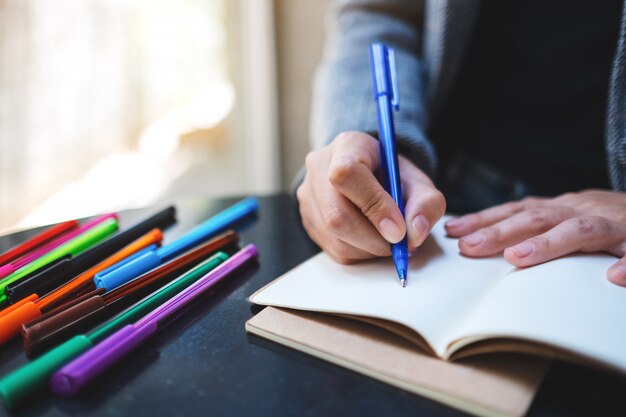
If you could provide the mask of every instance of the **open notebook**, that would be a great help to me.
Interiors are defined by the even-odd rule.
[[[441,359],[452,360],[477,354],[509,352],[519,352],[598,364],[626,373],[626,288],[617,287],[606,280],[606,270],[617,259],[601,254],[571,256],[526,269],[514,268],[500,256],[483,259],[465,258],[458,253],[457,240],[445,237],[442,221],[436,225],[431,236],[411,259],[407,287],[400,287],[391,259],[376,260],[348,266],[337,264],[324,253],[315,256],[255,293],[249,298],[256,304],[335,314],[352,317],[389,330],[412,342],[418,349]],[[253,326],[247,325],[249,331],[258,333]]]

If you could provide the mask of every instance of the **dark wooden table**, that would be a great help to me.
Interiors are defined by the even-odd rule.
[[[248,267],[204,296],[176,322],[109,371],[74,399],[60,399],[44,391],[29,404],[11,413],[0,407],[0,415],[31,416],[209,416],[459,416],[463,414],[431,401],[245,333],[244,324],[256,311],[246,299],[257,289],[311,256],[319,250],[307,237],[300,225],[294,203],[286,194],[259,198],[260,210],[258,218],[241,231],[244,243],[256,243],[261,253],[259,264]],[[530,416],[626,416],[626,378],[558,362],[553,365],[530,411]],[[179,223],[166,232],[166,243],[238,199],[207,200],[203,199],[186,199],[177,203]],[[18,340],[0,348],[0,376],[26,362]],[[129,211],[122,213],[122,224],[128,224],[162,207]],[[29,231],[0,238],[0,252],[33,233]]]

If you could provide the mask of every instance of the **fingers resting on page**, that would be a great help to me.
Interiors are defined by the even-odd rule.
[[[535,265],[575,252],[606,252],[622,258],[607,270],[607,278],[616,285],[626,286],[626,193],[600,190],[588,190],[580,192],[564,194],[555,198],[529,198],[492,207],[481,211],[456,218],[447,222],[445,227],[449,236],[460,238],[458,245],[462,254],[476,257],[489,256],[503,251],[507,261],[516,266],[523,267]]]
[[[398,157],[405,207],[405,217],[381,184],[379,168],[379,142],[363,132],[346,132],[341,134],[328,146],[308,154],[306,160],[306,175],[297,192],[302,222],[311,239],[337,261],[344,263],[390,255],[390,243],[398,243],[406,234],[409,248],[413,250],[421,245],[434,225],[445,213],[445,199],[426,175],[410,161],[402,156]],[[460,238],[459,247],[462,254],[474,257],[489,256],[503,252],[506,260],[515,266],[524,267],[535,265],[575,252],[606,252],[621,258],[607,272],[608,279],[615,284],[626,286],[626,193],[600,190],[588,190],[575,193],[569,193],[553,198],[529,198],[496,206],[450,220],[444,225],[449,236]]]
[[[348,263],[374,257],[390,255],[390,243],[398,243],[406,234],[410,251],[421,245],[433,226],[445,212],[445,199],[425,174],[406,158],[399,156],[398,160],[405,202],[405,217],[379,181],[379,144],[377,140],[362,132],[347,132],[339,135],[330,145],[308,154],[306,160],[306,175],[297,192],[303,225],[312,240],[339,262]]]

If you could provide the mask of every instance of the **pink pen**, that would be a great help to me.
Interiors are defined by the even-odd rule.
[[[63,235],[32,252],[10,263],[0,267],[0,279],[1,279],[13,273],[22,267],[32,262],[54,249],[108,219],[112,218],[118,220],[118,215],[115,213],[108,213],[87,222],[78,228],[68,233]]]

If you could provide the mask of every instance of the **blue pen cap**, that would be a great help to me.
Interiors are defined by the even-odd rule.
[[[96,274],[94,281],[97,289],[104,288],[107,292],[127,282],[160,265],[162,261],[155,250],[145,252],[131,260],[125,263],[121,266],[112,270],[106,274]]]
[[[379,96],[384,95],[388,97],[392,106],[396,111],[399,110],[399,91],[396,65],[395,52],[392,48],[389,48],[382,43],[377,42],[370,45],[369,51],[370,59],[370,67],[371,71],[374,100],[378,100]]]
[[[157,253],[162,260],[166,261],[175,257],[189,249],[225,230],[232,227],[233,224],[258,211],[258,201],[254,198],[250,197],[240,201],[213,216],[186,234],[175,241],[157,250]]]
[[[147,252],[154,251],[158,248],[158,244],[151,244],[129,256],[101,271],[94,276],[94,282],[97,283],[97,279],[128,263],[141,256]]]

